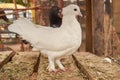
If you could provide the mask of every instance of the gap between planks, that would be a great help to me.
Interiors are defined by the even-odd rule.
[[[73,54],[72,57],[75,62],[75,64],[81,73],[83,73],[83,77],[87,80],[94,80],[94,79],[86,69],[76,58]]]
[[[16,53],[17,52],[13,51],[9,54],[9,56],[4,59],[0,64],[0,69],[6,64],[10,61],[11,61],[11,60]]]

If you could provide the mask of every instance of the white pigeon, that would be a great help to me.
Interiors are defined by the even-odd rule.
[[[71,4],[66,7],[63,8],[62,14],[63,16],[62,23],[61,27],[57,28],[48,27],[44,26],[36,25],[31,22],[28,20],[24,18],[21,18],[15,21],[14,22],[14,23],[10,25],[8,29],[13,32],[17,33],[24,39],[30,42],[33,47],[37,49],[39,49],[42,54],[47,56],[49,61],[48,70],[51,71],[56,71],[55,67],[55,63],[57,64],[60,69],[65,70],[65,67],[61,64],[60,60],[62,56],[69,55],[73,53],[80,47],[82,38],[82,34],[81,27],[79,23],[76,18],[77,15],[83,16],[82,15],[80,11],[79,6],[72,4]]]

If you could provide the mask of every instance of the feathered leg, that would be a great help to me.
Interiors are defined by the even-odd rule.
[[[70,69],[69,68],[65,68],[60,61],[60,59],[58,59],[54,61],[56,62],[56,63],[60,69],[57,70],[57,72],[60,72],[61,70],[64,71],[70,71]]]
[[[58,59],[55,61],[58,66],[61,70],[65,71],[65,69],[61,62],[60,63],[60,59]]]
[[[54,59],[50,57],[48,57],[49,63],[49,64],[47,68],[49,71],[53,71],[56,72],[54,61]]]

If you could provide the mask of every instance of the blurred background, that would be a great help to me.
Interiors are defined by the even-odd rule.
[[[70,4],[76,4],[81,7],[80,8],[83,15],[83,17],[79,17],[78,20],[80,22],[82,29],[83,36],[82,37],[83,41],[82,45],[79,50],[80,51],[84,51],[91,52],[97,55],[112,56],[118,57],[120,54],[120,40],[119,42],[120,34],[120,12],[120,8],[119,10],[120,5],[120,1],[118,0],[0,0],[0,49],[3,50],[3,47],[6,46],[12,46],[12,45],[16,48],[15,44],[16,45],[20,48],[18,49],[19,51],[21,47],[20,46],[21,42],[19,37],[20,36],[16,34],[7,30],[7,27],[15,20],[20,17],[25,17],[32,21],[33,23],[47,26],[50,25],[49,18],[49,11],[51,7],[55,5],[61,7],[61,8]]]

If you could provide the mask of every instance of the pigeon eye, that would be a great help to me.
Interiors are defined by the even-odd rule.
[[[74,10],[75,11],[77,11],[76,7]]]

